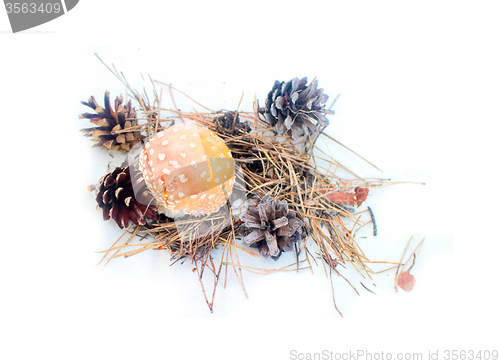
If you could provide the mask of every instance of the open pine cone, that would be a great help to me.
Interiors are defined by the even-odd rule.
[[[322,88],[317,89],[318,81],[314,80],[307,86],[307,77],[301,79],[295,78],[287,82],[283,82],[275,81],[273,88],[268,94],[266,99],[265,108],[261,109],[265,116],[268,124],[270,124],[278,135],[290,134],[295,141],[302,134],[308,137],[317,133],[330,124],[325,114],[333,114],[333,111],[325,109],[325,103],[329,99]]]
[[[104,101],[104,109],[98,105],[94,97],[90,97],[88,101],[81,103],[95,110],[95,113],[86,113],[79,115],[79,119],[90,119],[91,122],[97,125],[96,127],[81,129],[85,136],[91,137],[94,142],[97,142],[93,146],[108,150],[114,150],[126,153],[136,144],[142,139],[139,131],[117,133],[120,131],[127,128],[138,125],[137,117],[135,111],[131,106],[131,100],[127,104],[123,104],[123,97],[117,97],[115,100],[115,111],[111,108],[110,101],[109,92],[106,91]]]
[[[276,203],[276,199],[269,197],[263,197],[257,206],[249,206],[248,210],[240,219],[245,225],[249,232],[244,238],[244,242],[251,246],[258,247],[262,255],[269,256],[274,260],[278,259],[283,251],[291,250],[295,243],[301,241],[303,223],[294,211],[289,211],[287,202],[283,201]]]
[[[121,229],[128,227],[130,221],[137,225],[143,225],[146,223],[145,218],[152,219],[156,217],[156,212],[154,208],[139,202],[134,195],[134,188],[130,172],[130,166],[124,168],[116,167],[112,172],[108,173],[100,179],[96,187],[96,200],[100,208],[102,208],[104,220],[114,219]],[[144,188],[136,187],[136,191],[140,191],[140,193],[150,193]],[[145,201],[150,200],[153,196],[141,196],[141,201]]]

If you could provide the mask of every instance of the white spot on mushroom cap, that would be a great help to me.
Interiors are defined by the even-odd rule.
[[[203,193],[200,198],[200,200],[204,200],[206,198],[206,194],[204,193]]]
[[[200,175],[201,178],[204,178],[206,176],[207,172],[205,171],[203,171]]]
[[[179,128],[178,127],[174,127],[173,130],[174,132],[178,132],[179,130]]]
[[[194,149],[196,147],[195,143],[190,143],[189,146]]]
[[[199,134],[197,133],[193,133],[194,138],[195,137],[199,137]]]
[[[188,177],[187,179],[184,174],[180,174],[182,175],[179,175],[179,179],[181,183],[184,183],[188,181]]]
[[[187,154],[183,152],[180,152],[180,154],[182,158],[186,158],[186,156]]]
[[[149,151],[150,155],[152,156],[154,154],[154,150],[152,147]]]
[[[202,159],[206,161],[207,160],[207,156],[205,154],[204,156],[203,154]]]
[[[163,172],[164,173],[167,175],[170,175],[171,171],[166,168],[165,168],[162,170]]]
[[[157,184],[163,185],[164,183],[162,179],[160,178],[158,178],[157,182],[159,183]]]
[[[182,140],[186,139],[186,135],[184,133],[181,137],[180,135],[180,139]]]
[[[219,178],[216,178],[215,181],[215,183],[219,183]]]
[[[193,199],[196,199],[198,197],[195,193],[195,195],[191,195],[189,196]]]
[[[192,164],[193,168],[196,168],[197,167],[197,163],[195,161],[191,161],[191,166]]]
[[[153,162],[150,160],[148,163],[148,164],[151,168],[153,166]]]
[[[186,195],[182,192],[179,192],[178,195],[178,197],[182,198],[183,197]]]
[[[208,177],[207,180],[207,182],[210,182],[211,181],[211,177]]]
[[[218,149],[216,146],[212,146],[212,148],[214,151]]]
[[[179,168],[182,166],[175,160],[170,160],[168,163],[169,165],[174,167],[175,168]]]
[[[166,156],[165,154],[161,153],[158,155],[159,160],[164,160]]]
[[[221,167],[217,167],[216,169],[218,173],[219,172],[222,170]]]
[[[231,166],[230,162],[227,162],[227,168],[230,169],[231,167]]]
[[[213,193],[209,195],[209,199],[213,199],[215,197],[215,193],[214,195]]]
[[[159,138],[161,138],[165,135],[164,132],[160,132],[158,135]]]
[[[162,142],[163,147],[164,146],[168,145],[169,141],[170,140],[165,140],[163,141]]]

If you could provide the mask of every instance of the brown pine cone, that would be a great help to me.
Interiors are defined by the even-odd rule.
[[[125,168],[117,167],[111,172],[102,177],[99,181],[96,187],[96,200],[100,208],[102,208],[104,220],[114,219],[121,229],[128,227],[130,221],[137,225],[143,225],[146,223],[145,218],[152,219],[156,217],[156,212],[154,206],[141,203],[143,201],[148,201],[147,196],[141,196],[139,203],[134,194],[134,188],[130,172],[130,167],[126,166]],[[140,193],[148,193],[146,189],[136,186],[136,191],[140,191]],[[148,200],[153,198],[150,195]]]
[[[238,114],[233,112],[228,112],[224,114],[214,117],[214,120],[213,120],[217,127],[215,131],[220,133],[224,133],[230,135],[234,135],[236,136],[244,132],[250,132],[251,130],[250,126],[249,126],[248,122],[241,122]]]
[[[289,211],[287,201],[282,201],[277,204],[275,199],[270,197],[263,197],[257,206],[250,206],[245,214],[240,218],[248,230],[248,234],[244,236],[244,242],[251,246],[258,247],[262,255],[269,256],[274,260],[278,259],[283,251],[291,250],[295,244],[301,240],[303,223],[296,212]]]
[[[119,131],[138,125],[138,122],[135,110],[131,106],[131,100],[127,104],[123,104],[123,97],[115,98],[115,111],[111,108],[110,101],[109,92],[106,91],[104,99],[104,109],[98,105],[94,97],[90,97],[88,101],[81,103],[95,110],[95,113],[86,113],[79,115],[79,119],[90,119],[91,122],[97,125],[96,127],[81,129],[85,136],[89,137],[96,143],[92,147],[99,147],[106,150],[114,150],[126,153],[136,144],[142,139],[139,131],[123,132],[119,134]]]
[[[322,88],[317,89],[318,81],[314,80],[307,86],[307,77],[301,79],[295,78],[287,82],[283,82],[275,81],[273,88],[268,94],[266,99],[265,108],[261,109],[265,116],[268,124],[270,124],[278,135],[290,134],[295,141],[302,134],[307,137],[317,134],[325,127],[329,125],[329,120],[324,116],[327,114],[333,114],[333,111],[325,109],[325,104],[328,99]]]

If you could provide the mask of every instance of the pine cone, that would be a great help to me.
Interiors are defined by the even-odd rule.
[[[248,122],[241,122],[238,114],[233,112],[228,112],[224,114],[217,116],[213,120],[217,127],[215,132],[224,133],[230,135],[238,135],[245,132],[250,132],[251,130],[250,126],[249,126]]]
[[[301,240],[303,223],[294,211],[289,211],[287,201],[282,201],[277,204],[275,199],[270,197],[263,197],[257,206],[250,206],[245,214],[240,218],[247,228],[249,233],[244,236],[244,242],[251,246],[258,247],[262,255],[269,256],[274,260],[278,259],[283,251],[291,250],[294,244]]]
[[[103,211],[103,216],[104,220],[114,219],[121,229],[128,227],[130,221],[137,225],[145,225],[145,218],[152,219],[156,217],[156,213],[155,208],[138,202],[134,194],[134,189],[130,172],[130,167],[126,166],[125,168],[117,167],[111,172],[102,177],[99,181],[96,187],[96,200],[99,206]],[[143,193],[149,193],[146,188],[136,187],[136,191]],[[140,201],[147,201],[147,198],[143,196]]]
[[[278,135],[290,134],[295,141],[302,134],[308,137],[320,132],[323,128],[329,125],[329,122],[325,115],[334,113],[325,109],[325,103],[329,99],[322,88],[317,88],[318,81],[315,80],[307,86],[307,77],[301,79],[295,78],[287,82],[283,82],[275,81],[273,88],[268,94],[266,99],[265,108],[261,109],[265,115],[267,121],[274,129]]]
[[[86,136],[91,137],[96,144],[92,147],[100,147],[106,150],[114,150],[126,153],[137,143],[142,139],[139,131],[118,133],[120,130],[132,127],[138,125],[135,109],[131,108],[131,101],[124,105],[123,102],[123,97],[115,98],[115,111],[111,108],[110,101],[109,92],[106,91],[104,101],[104,109],[98,105],[94,97],[90,97],[88,101],[81,103],[95,110],[95,113],[86,113],[79,115],[79,119],[90,119],[91,122],[97,125],[97,127],[87,128],[81,130]]]

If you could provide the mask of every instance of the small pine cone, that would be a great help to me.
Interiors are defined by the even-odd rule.
[[[307,137],[318,133],[325,127],[329,125],[329,120],[324,116],[327,114],[333,114],[333,111],[325,109],[325,103],[329,99],[322,88],[317,89],[318,81],[315,80],[307,86],[307,77],[301,79],[295,78],[287,82],[283,82],[275,81],[273,88],[268,94],[265,105],[260,111],[264,113],[267,123],[270,124],[278,135],[290,134],[295,141],[301,134]]]
[[[155,208],[139,202],[134,195],[134,188],[130,172],[130,166],[123,167],[116,167],[112,172],[108,173],[100,179],[95,189],[96,193],[96,200],[100,208],[102,208],[104,220],[114,219],[121,229],[128,227],[130,221],[137,225],[143,225],[146,223],[145,218],[152,219],[156,218],[156,213]],[[136,191],[143,193],[145,189],[136,186]],[[144,195],[140,201],[145,201]]]
[[[81,129],[85,136],[89,137],[96,143],[92,147],[99,147],[106,150],[113,150],[127,153],[136,144],[142,139],[139,131],[129,132],[119,132],[122,130],[138,125],[137,115],[134,108],[131,107],[131,100],[127,104],[123,104],[123,97],[117,97],[115,100],[115,111],[111,108],[109,93],[106,91],[104,99],[104,109],[98,105],[94,97],[90,97],[88,101],[81,103],[93,109],[96,113],[86,113],[79,115],[79,119],[90,119],[91,122],[97,125],[96,127]]]
[[[295,244],[301,240],[303,223],[297,213],[289,211],[287,201],[282,201],[277,204],[275,199],[270,197],[263,197],[257,206],[250,206],[245,214],[240,218],[247,229],[248,234],[244,236],[244,242],[251,246],[258,247],[262,255],[269,256],[276,261],[279,258],[282,252],[291,250]]]
[[[251,130],[250,126],[249,126],[248,122],[241,122],[238,113],[232,112],[226,112],[228,113],[214,117],[213,121],[216,125],[216,132],[223,133],[230,135],[238,135],[245,132],[250,132]]]

